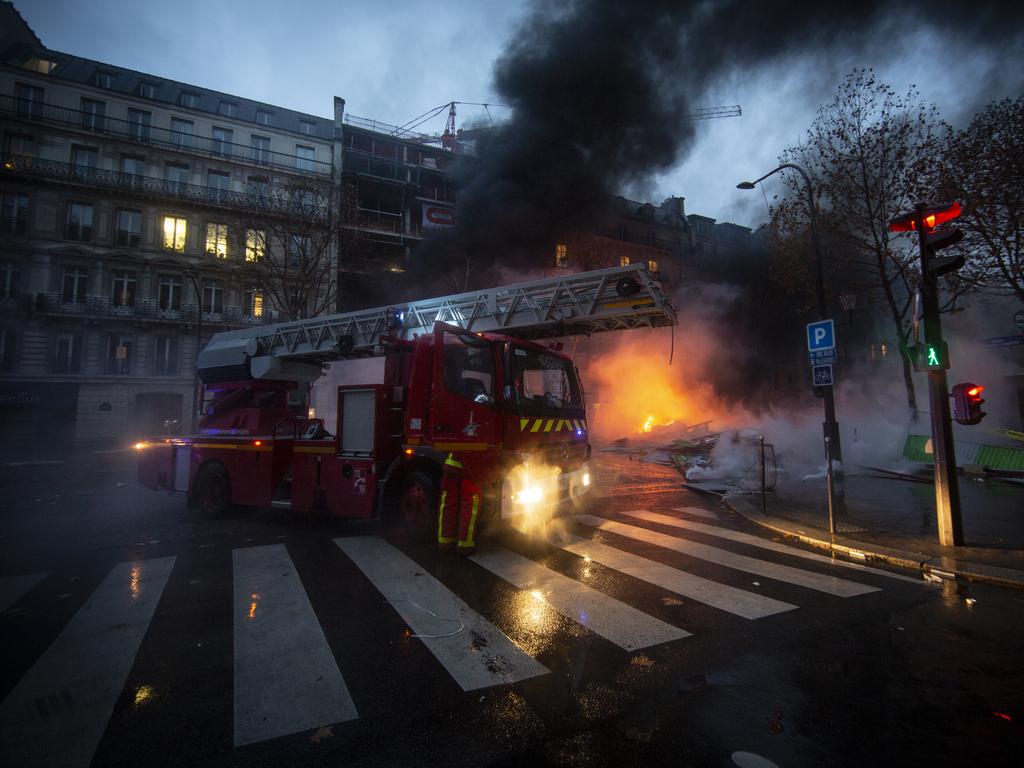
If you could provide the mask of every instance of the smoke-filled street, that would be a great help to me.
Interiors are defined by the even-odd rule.
[[[485,765],[769,765],[736,752],[752,753],[781,766],[861,765],[885,754],[886,762],[1000,764],[1020,751],[1022,628],[1005,619],[1022,611],[1022,592],[957,581],[929,584],[913,571],[826,557],[796,540],[769,534],[707,496],[683,489],[677,472],[621,453],[598,453],[593,502],[577,516],[556,519],[545,540],[485,531],[476,555],[462,559],[373,524],[332,522],[284,513],[240,510],[210,521],[178,498],[146,491],[134,482],[133,457],[113,453],[70,464],[3,467],[4,512],[0,553],[8,576],[2,579],[3,762],[12,765],[137,765],[225,765]]]

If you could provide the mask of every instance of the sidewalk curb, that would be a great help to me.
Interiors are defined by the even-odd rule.
[[[765,528],[798,539],[806,544],[844,555],[853,561],[876,560],[920,572],[923,578],[927,575],[946,579],[958,577],[971,581],[988,583],[1000,586],[1024,590],[1024,571],[1001,567],[958,561],[947,556],[937,556],[900,550],[857,541],[849,537],[823,538],[830,535],[825,531],[809,533],[798,523],[771,517],[766,518],[754,504],[746,498],[747,494],[726,494],[721,497],[722,504],[732,511]]]

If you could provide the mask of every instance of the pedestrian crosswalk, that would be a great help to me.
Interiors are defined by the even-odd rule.
[[[0,751],[5,764],[23,767],[60,765],[75,768],[89,766],[175,563],[174,556],[117,564],[50,647],[28,671],[0,706]]]
[[[319,623],[284,545],[278,544],[233,550],[234,586],[234,744],[238,746],[321,726],[356,719],[357,712]]]
[[[380,595],[380,610],[397,613],[408,628],[406,636],[428,650],[433,662],[462,692],[549,677],[551,660],[522,646],[522,627],[509,626],[509,615],[458,592],[467,582],[506,589],[544,606],[614,648],[631,651],[691,640],[720,627],[707,625],[717,617],[763,622],[794,611],[812,593],[847,599],[866,596],[897,580],[915,580],[858,564],[846,564],[778,542],[746,534],[685,506],[668,514],[637,509],[620,513],[628,522],[590,515],[572,516],[577,532],[555,534],[546,542],[544,562],[517,551],[517,541],[493,542],[468,560],[429,557],[376,536],[347,536],[333,539],[349,569],[343,576]],[[343,659],[359,651],[327,636],[322,612],[303,583],[304,568],[287,545],[235,547],[230,554],[230,602],[222,607],[230,619],[232,671],[230,742],[239,747],[360,719],[359,691],[346,684]],[[169,580],[190,578],[171,556],[116,564],[51,644],[22,675],[0,706],[0,755],[4,764],[89,766],[156,614]],[[706,606],[707,610],[655,611],[622,598],[634,583]],[[724,573],[741,572],[778,583],[774,597],[690,572],[691,564],[710,563]],[[0,578],[0,604],[4,609],[26,598],[47,579],[44,573]],[[379,666],[372,674],[388,675],[389,640],[369,655]],[[344,643],[381,641],[358,632],[345,635]],[[842,565],[855,580],[836,576],[835,565]],[[699,537],[714,537],[722,547],[705,544]],[[609,594],[611,582],[628,587]],[[646,525],[679,531],[672,536]],[[596,565],[602,578],[586,577]],[[449,569],[458,569],[459,579],[447,578]]]

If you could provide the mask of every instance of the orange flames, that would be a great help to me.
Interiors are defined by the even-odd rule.
[[[601,440],[611,440],[654,431],[674,425],[681,434],[685,426],[712,420],[720,427],[723,411],[711,387],[702,374],[705,357],[701,351],[708,348],[692,329],[682,346],[677,338],[674,362],[669,366],[669,338],[667,329],[635,330],[622,334],[609,345],[610,336],[593,340],[590,351],[583,351],[576,357],[587,392],[589,425],[593,434]],[[670,428],[665,434],[675,434]]]

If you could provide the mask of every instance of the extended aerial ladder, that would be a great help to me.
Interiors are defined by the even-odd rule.
[[[565,275],[408,303],[218,333],[198,356],[197,370],[205,383],[262,379],[310,382],[318,378],[328,361],[378,354],[382,335],[404,340],[431,330],[438,321],[476,332],[496,332],[533,340],[625,329],[675,325],[676,311],[657,283],[640,263],[625,266]]]

